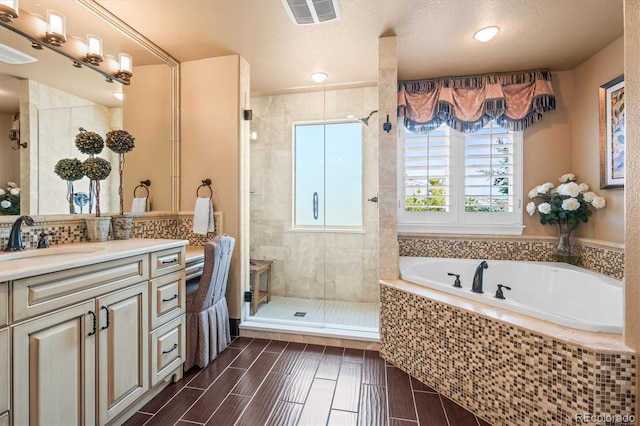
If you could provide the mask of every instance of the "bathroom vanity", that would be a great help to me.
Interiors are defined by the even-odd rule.
[[[31,249],[24,252],[0,254],[0,425],[47,424],[97,424],[122,423],[130,414],[149,400],[171,381],[181,379],[185,348],[185,240],[132,239],[93,243],[66,244],[46,249]]]

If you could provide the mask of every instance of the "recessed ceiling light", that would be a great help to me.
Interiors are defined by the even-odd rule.
[[[321,83],[325,81],[326,80],[328,76],[326,73],[322,72],[315,72],[311,74],[311,79],[317,83]]]
[[[499,27],[495,26],[490,26],[481,29],[476,32],[473,37],[475,39],[482,42],[487,42],[494,38],[498,33],[500,31]]]
[[[123,93],[121,92],[113,92],[113,96],[117,99],[119,100],[123,100]]]

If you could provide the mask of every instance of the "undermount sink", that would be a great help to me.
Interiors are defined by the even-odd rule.
[[[66,256],[76,254],[89,254],[104,250],[104,247],[98,247],[94,246],[90,247],[85,247],[78,245],[48,248],[42,249],[28,249],[24,251],[6,252],[0,252],[0,261],[4,262],[7,261],[22,260],[32,258],[40,258],[44,257],[49,258],[56,256]]]

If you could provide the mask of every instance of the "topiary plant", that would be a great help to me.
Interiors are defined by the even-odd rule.
[[[106,146],[115,153],[118,154],[119,162],[119,186],[118,191],[119,199],[120,215],[123,215],[124,211],[123,192],[123,175],[125,160],[124,154],[133,150],[135,138],[127,132],[123,130],[114,130],[107,133],[106,138]]]

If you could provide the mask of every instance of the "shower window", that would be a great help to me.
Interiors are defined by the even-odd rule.
[[[428,232],[519,234],[522,228],[522,132],[511,132],[491,122],[477,132],[470,134],[463,134],[443,125],[426,134],[416,134],[404,129],[402,147],[404,151],[399,153],[399,169],[403,175],[399,180],[399,194],[403,195],[398,203],[399,230],[405,232],[415,231]]]
[[[294,228],[304,228],[325,227],[335,229],[362,229],[362,125],[358,122],[342,122],[338,123],[330,123],[294,124]]]

